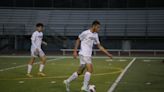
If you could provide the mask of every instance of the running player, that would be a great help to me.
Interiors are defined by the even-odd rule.
[[[69,86],[71,81],[75,80],[77,77],[83,73],[86,68],[86,71],[84,77],[83,85],[81,89],[82,91],[86,91],[88,92],[88,87],[91,74],[93,71],[92,61],[91,58],[92,52],[92,48],[94,44],[97,45],[98,48],[102,51],[108,56],[111,58],[112,58],[112,55],[101,45],[98,37],[98,33],[97,33],[100,29],[100,22],[96,20],[97,21],[93,21],[91,28],[83,32],[79,35],[77,40],[76,41],[76,42],[73,54],[74,58],[77,58],[78,54],[77,55],[77,50],[79,46],[80,45],[81,45],[80,47],[79,55],[80,61],[80,65],[78,70],[71,75],[68,79],[64,80],[64,84],[66,85],[66,91],[68,92],[70,91]],[[81,41],[81,44],[80,43]]]
[[[47,45],[47,43],[43,41],[42,42],[43,37],[43,33],[42,33],[44,25],[41,23],[37,23],[36,26],[36,30],[37,31],[33,32],[31,39],[31,44],[32,42],[31,49],[31,59],[28,64],[27,74],[25,74],[29,77],[33,77],[31,74],[32,66],[34,62],[36,57],[38,56],[40,59],[40,65],[38,75],[41,76],[45,76],[45,74],[43,72],[44,67],[46,62],[46,58],[45,54],[41,48],[41,44]]]

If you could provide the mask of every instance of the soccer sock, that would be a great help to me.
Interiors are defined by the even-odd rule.
[[[31,73],[32,67],[32,65],[28,64],[27,74],[28,72],[28,74]]]
[[[42,72],[44,68],[44,64],[40,64],[39,71],[40,72]]]
[[[83,84],[84,86],[88,86],[91,74],[90,72],[86,72],[84,76],[84,80]]]
[[[77,72],[74,72],[67,80],[69,83],[77,78],[78,76]]]

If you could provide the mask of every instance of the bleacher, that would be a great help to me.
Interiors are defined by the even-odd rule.
[[[46,26],[46,29],[45,34],[48,35],[70,36],[76,36],[81,32],[89,27],[93,20],[98,20],[100,21],[102,25],[100,33],[100,36],[164,36],[164,25],[163,27],[164,21],[164,10],[38,10],[8,9],[0,9],[0,35],[4,35],[2,34],[9,35],[30,35],[33,31],[35,27],[35,23],[39,22],[43,22]]]

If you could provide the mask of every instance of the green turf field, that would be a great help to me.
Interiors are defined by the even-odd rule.
[[[115,91],[113,92],[164,92],[164,63],[162,63],[162,59],[154,59],[144,58],[142,59],[136,59],[136,60],[133,64],[128,70],[125,74],[123,78],[118,85]]]
[[[63,84],[63,80],[69,77],[76,70],[79,65],[79,64],[78,60],[75,60],[71,58],[65,58],[67,57],[59,58],[48,58],[48,62],[45,68],[45,73],[48,75],[45,77],[41,77],[37,76],[39,66],[36,63],[33,67],[32,75],[33,73],[34,77],[33,78],[29,78],[25,77],[27,65],[26,67],[27,61],[30,59],[27,57],[20,57],[22,58],[14,57],[0,57],[0,91],[3,92],[65,92],[65,85]],[[114,92],[163,92],[164,88],[164,72],[164,65],[162,62],[161,64],[161,59],[149,59],[146,58],[142,59],[136,59],[134,63],[132,65],[127,71],[120,82],[117,86]],[[93,58],[94,69],[94,73],[92,75],[90,83],[96,85],[96,91],[99,92],[107,92],[113,83],[124,69],[130,62],[134,58],[113,58],[115,59],[111,60],[108,58]],[[83,76],[80,76],[79,78],[71,83],[71,92],[80,92],[80,89],[82,85],[83,80]]]

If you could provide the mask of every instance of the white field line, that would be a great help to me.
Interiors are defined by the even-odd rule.
[[[25,56],[19,56],[5,55],[0,55],[0,58],[29,58],[32,57],[27,55]],[[64,56],[60,55],[62,56],[45,56],[48,58],[73,58],[73,56]],[[144,58],[149,59],[164,59],[164,57],[137,57],[139,59],[146,59]],[[135,57],[123,56],[125,57],[118,56],[112,57],[115,59],[116,58],[117,59],[122,58],[126,59],[127,57],[127,59],[131,58],[135,58]],[[106,56],[94,56],[91,58],[109,58]]]
[[[25,65],[21,65],[13,67],[8,68],[0,69],[0,72],[9,70],[19,68],[27,66],[27,64],[23,64]],[[46,61],[49,62],[59,60],[64,58],[57,58],[48,60]],[[35,65],[40,63],[41,62],[37,62],[35,63],[33,64]]]
[[[133,59],[125,68],[115,81],[109,89],[108,92],[113,92],[120,81],[126,72],[136,59],[137,58],[133,58]]]

